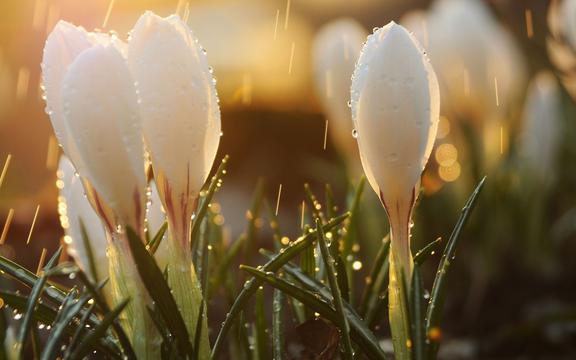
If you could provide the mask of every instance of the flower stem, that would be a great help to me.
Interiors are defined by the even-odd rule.
[[[188,244],[188,240],[190,235],[190,226],[186,226],[184,232],[174,231],[174,227],[169,223],[169,228],[171,235],[168,242],[169,265],[168,270],[168,282],[180,311],[185,322],[190,338],[191,344],[195,343],[197,324],[200,311],[200,306],[205,306],[202,301],[203,297],[202,292],[191,257],[190,248]],[[197,328],[201,331],[199,343],[200,347],[197,351],[200,360],[209,359],[210,355],[210,346],[208,336],[207,317],[203,316],[201,320],[203,324]],[[205,308],[203,313],[206,314]]]
[[[138,359],[158,359],[160,356],[160,347],[161,339],[151,319],[146,306],[147,301],[149,297],[140,280],[128,249],[123,245],[127,243],[121,239],[115,239],[109,243],[108,252],[110,281],[111,285],[112,303],[116,306],[127,298],[131,298],[128,304],[120,316],[121,322],[131,342]]]
[[[392,335],[395,357],[397,360],[407,360],[411,359],[411,348],[412,346],[409,307],[408,302],[413,269],[413,259],[410,250],[410,231],[409,222],[411,209],[409,208],[406,216],[400,211],[393,216],[390,216],[391,236],[391,241],[389,259],[389,319]],[[400,205],[397,209],[401,209]]]

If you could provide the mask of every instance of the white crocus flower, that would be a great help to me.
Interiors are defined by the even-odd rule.
[[[359,164],[357,146],[352,135],[353,126],[349,108],[351,77],[362,46],[367,36],[367,32],[359,23],[352,19],[344,18],[329,23],[320,30],[314,41],[313,54],[315,76],[317,93],[327,117],[328,121],[328,130],[333,141],[340,153],[346,158],[348,165],[352,167],[351,170],[355,170]]]
[[[197,204],[199,194],[212,167],[219,143],[221,130],[220,113],[214,79],[204,51],[194,34],[177,15],[162,18],[148,11],[138,21],[132,31],[128,51],[128,62],[136,83],[141,109],[143,135],[151,157],[155,180],[167,217],[170,231],[169,244],[170,263],[169,271],[173,270],[168,277],[175,299],[182,311],[190,336],[193,341],[202,295],[191,259],[190,242],[191,218]],[[205,316],[199,353],[201,358],[208,358],[210,353]]]
[[[133,81],[121,52],[113,45],[96,45],[80,54],[69,68],[64,78],[61,93],[63,101],[63,118],[69,134],[73,138],[83,164],[90,165],[78,170],[83,177],[87,179],[104,201],[114,211],[116,218],[115,225],[130,225],[137,231],[142,229],[145,205],[145,179],[143,146],[140,130],[137,99]]]
[[[547,71],[542,71],[535,76],[530,85],[524,109],[524,123],[520,146],[520,152],[529,170],[539,181],[546,183],[553,180],[557,153],[561,134],[562,110],[560,89],[554,75]]]
[[[119,225],[129,225],[138,230],[141,228],[144,214],[145,194],[145,182],[142,138],[139,133],[138,107],[133,82],[122,55],[125,45],[119,40],[104,34],[90,32],[61,20],[49,36],[45,45],[42,65],[47,109],[56,135],[65,152],[85,182],[89,193],[97,197],[95,207],[111,229]],[[107,208],[113,209],[115,219],[111,219]],[[96,193],[92,194],[92,186]]]
[[[410,289],[413,265],[410,249],[410,229],[409,224],[422,173],[433,146],[439,118],[439,90],[436,76],[417,40],[403,27],[392,22],[371,34],[363,48],[355,70],[351,88],[352,116],[355,125],[362,164],[369,182],[380,198],[387,212],[391,229],[390,283],[389,290],[390,321],[393,334],[395,353],[399,359],[409,358],[409,325],[407,314],[407,301],[401,286]]]
[[[156,181],[172,230],[184,249],[189,248],[188,240],[191,216],[194,210],[199,193],[212,167],[218,146],[221,130],[220,113],[214,79],[205,54],[193,33],[179,17],[174,15],[167,18],[162,18],[150,12],[146,12],[138,21],[132,32],[128,52],[128,61],[136,83],[141,104],[142,126],[145,140],[151,156]]]
[[[144,163],[144,150],[140,127],[139,110],[134,83],[124,56],[125,46],[119,39],[103,34],[93,34],[61,21],[48,38],[45,47],[42,68],[49,114],[56,133],[66,153],[79,173],[91,203],[105,226],[108,239],[110,285],[113,299],[116,303],[129,297],[133,300],[127,306],[124,324],[139,358],[155,358],[159,356],[156,341],[159,337],[146,311],[147,294],[139,278],[128,249],[123,228],[128,225],[143,236],[146,197],[146,183]]]

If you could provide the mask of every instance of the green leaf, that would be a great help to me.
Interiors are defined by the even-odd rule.
[[[193,345],[194,353],[193,359],[200,359],[199,355],[200,343],[202,333],[203,325],[202,327],[205,309],[205,303],[204,299],[202,299],[199,310],[198,315],[197,323],[196,323],[194,343]]]
[[[272,319],[272,332],[273,354],[273,360],[284,360],[284,325],[283,321],[284,301],[284,294],[280,291],[275,289],[273,293],[273,301],[272,306],[273,310]]]
[[[413,350],[412,352],[414,360],[426,360],[426,341],[425,322],[424,318],[425,314],[424,309],[425,309],[424,300],[424,290],[419,268],[415,266],[413,273],[411,297],[411,309],[410,313],[411,317],[412,339]]]
[[[34,326],[34,317],[35,309],[37,305],[47,280],[46,274],[43,274],[32,289],[27,301],[26,309],[23,314],[23,320],[19,332],[16,344],[16,349],[19,354],[20,358],[22,358],[25,345],[32,326]]]
[[[314,218],[318,218],[319,219],[324,220],[324,218],[322,212],[321,213],[322,206],[315,195],[311,189],[309,184],[305,182],[304,187],[304,188],[309,207],[310,208]]]
[[[271,342],[267,334],[268,334],[266,323],[265,313],[264,296],[264,289],[259,287],[256,293],[255,320],[255,333],[256,345],[259,358],[264,360],[270,358],[269,354],[268,345]]]
[[[353,242],[357,219],[360,202],[366,182],[366,178],[362,176],[359,182],[349,207],[350,216],[347,222],[346,226],[347,230],[343,238],[343,253],[342,258],[346,259],[348,255],[352,253]],[[350,271],[353,269],[349,268],[348,270]]]
[[[241,311],[246,305],[248,301],[262,282],[253,277],[245,283],[244,287],[236,298],[230,310],[229,311],[215,342],[212,352],[212,358],[217,358],[223,346],[224,340],[230,329],[235,319]],[[286,247],[282,253],[266,263],[263,267],[264,271],[275,271],[282,267],[284,264],[300,254],[304,250],[313,243],[317,233],[313,231],[296,240]],[[323,227],[324,231],[328,231],[340,224],[350,215],[347,213],[331,220]]]
[[[256,278],[296,299],[320,314],[321,316],[335,324],[338,324],[338,316],[336,312],[330,305],[326,298],[315,293],[305,290],[278,277],[271,272],[258,270],[258,269],[242,265],[241,269],[248,272]],[[346,315],[350,323],[352,340],[359,345],[360,350],[366,354],[369,359],[387,359],[379,345],[378,340],[365,326],[362,320],[352,311],[346,310]]]
[[[318,235],[318,239],[323,260],[326,266],[327,271],[327,275],[332,293],[334,306],[338,317],[338,324],[343,342],[343,348],[344,358],[348,360],[353,360],[353,350],[350,338],[350,329],[347,318],[344,313],[343,301],[338,284],[337,277],[347,276],[346,272],[342,273],[337,273],[334,258],[330,255],[323,230],[321,221],[318,217],[316,220],[316,231]]]
[[[160,228],[158,230],[152,239],[147,243],[146,247],[150,253],[155,254],[161,243],[168,228],[168,223],[164,222]]]
[[[414,256],[413,261],[414,259],[414,264],[415,266],[419,266],[423,264],[429,257],[433,255],[438,248],[440,243],[441,243],[442,238],[437,238],[437,239],[431,242],[417,252]]]
[[[200,226],[206,214],[209,205],[214,195],[217,190],[221,185],[221,180],[226,172],[226,168],[229,157],[228,155],[225,155],[220,164],[215,174],[212,178],[208,189],[203,199],[198,208],[197,213],[194,219],[191,232],[191,249],[196,242],[198,238],[200,230]]]
[[[128,245],[133,256],[135,264],[141,279],[144,285],[157,307],[172,335],[175,336],[181,355],[186,356],[192,355],[192,345],[190,344],[188,331],[169,287],[163,275],[161,270],[156,263],[153,257],[147,250],[137,234],[131,228],[127,228]]]
[[[129,299],[125,299],[127,300],[122,301],[119,305],[106,315],[94,330],[88,333],[83,339],[83,340],[77,347],[70,357],[72,359],[82,359],[86,357],[93,349],[95,345],[101,338],[105,336],[107,330],[110,326],[117,318],[129,302]]]
[[[388,258],[390,247],[390,241],[389,236],[386,236],[383,241],[372,265],[368,283],[365,288],[359,308],[359,313],[361,316],[365,316],[369,313],[373,312],[376,301],[375,301],[381,294],[382,289],[385,288],[385,281],[387,280],[387,276],[382,276],[381,274],[388,271],[388,266],[385,266]]]
[[[81,232],[81,236],[84,248],[86,249],[86,255],[88,262],[88,269],[94,283],[98,283],[99,282],[97,270],[93,253],[92,244],[90,240],[84,223],[81,217],[79,220]]]
[[[333,218],[336,214],[336,208],[335,204],[334,195],[331,187],[329,184],[325,184],[325,196],[326,210],[326,214],[328,218]]]
[[[350,286],[348,280],[348,273],[344,261],[339,254],[336,260],[335,264],[337,275],[338,286],[341,290],[341,296],[346,302],[350,302],[350,298],[351,294]]]
[[[462,210],[459,218],[451,234],[443,253],[433,285],[430,297],[430,301],[427,309],[426,320],[426,331],[427,335],[434,329],[439,329],[440,319],[444,302],[446,276],[451,262],[454,256],[458,242],[463,228],[466,223],[475,204],[479,194],[485,183],[486,177],[484,177],[477,186]],[[438,342],[434,339],[429,339],[430,343],[429,348],[429,357],[434,358],[438,349]]]
[[[90,299],[92,297],[86,295],[73,302],[71,300],[67,300],[60,311],[52,326],[52,330],[46,343],[41,359],[46,360],[54,359],[60,351],[60,345],[64,335],[65,335],[73,319],[79,314],[82,309]],[[70,297],[66,299],[73,299]]]
[[[66,349],[64,357],[66,360],[70,355],[74,349],[79,343],[80,340],[87,330],[88,324],[87,324],[89,317],[95,309],[96,305],[97,304],[93,303],[82,316],[70,341],[70,345]]]
[[[102,313],[106,314],[111,311],[108,306],[105,299],[102,296],[99,289],[107,285],[108,279],[104,279],[99,286],[94,285],[88,278],[84,272],[80,271],[78,274],[80,280],[91,294],[94,301]],[[128,337],[118,320],[115,320],[112,325],[115,332],[122,347],[124,356],[129,360],[135,360],[136,356]]]
[[[0,272],[2,272],[17,280],[26,286],[32,288],[39,278],[39,277],[22,266],[0,255]],[[45,294],[49,299],[55,303],[60,304],[66,295],[66,292],[55,284],[48,281],[48,286],[45,290]]]
[[[319,295],[325,303],[329,303],[333,302],[333,297],[331,291],[326,286],[315,279],[309,277],[301,271],[301,269],[292,263],[289,262],[284,265],[282,269],[284,271],[316,296]],[[348,302],[343,302],[343,303],[352,331],[358,331],[359,336],[363,337],[365,339],[359,342],[365,343],[378,342],[365,323],[355,311],[353,307]],[[265,256],[269,257],[273,256],[263,251],[261,251]],[[356,339],[355,342],[359,343]]]

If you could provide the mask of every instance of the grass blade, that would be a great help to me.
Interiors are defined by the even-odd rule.
[[[16,344],[16,353],[19,353],[19,357],[22,358],[25,344],[28,337],[35,318],[35,309],[37,305],[47,280],[47,276],[43,274],[32,289],[27,301],[26,309],[23,314],[24,314],[22,323],[19,330],[19,333]]]
[[[22,358],[24,347],[34,321],[36,308],[39,302],[42,293],[48,279],[48,271],[53,268],[54,265],[59,257],[62,250],[61,246],[53,255],[43,269],[42,274],[38,280],[35,283],[28,298],[28,300],[22,323],[20,327],[19,334],[16,344],[17,351],[20,355],[20,358]]]
[[[346,276],[346,273],[337,273],[334,258],[330,255],[322,227],[321,221],[318,217],[316,220],[316,230],[323,260],[327,269],[327,275],[332,293],[333,294],[334,304],[338,317],[338,322],[341,333],[341,337],[343,340],[343,350],[344,358],[348,360],[353,360],[353,350],[350,338],[350,331],[348,321],[344,313],[343,302],[338,282],[337,277]]]
[[[102,287],[107,283],[108,279],[103,280],[100,286],[95,286],[88,278],[84,272],[80,271],[78,274],[80,280],[93,297],[96,306],[97,305],[105,315],[111,311],[98,289]],[[124,330],[117,319],[112,324],[114,330],[122,347],[123,351],[123,355],[129,360],[135,360],[136,356],[133,349],[128,337]]]
[[[304,188],[307,200],[312,213],[314,218],[320,219],[324,222],[324,217],[321,211],[322,207],[321,203],[318,200],[316,196],[311,189],[309,184],[305,182],[304,187]]]
[[[283,320],[284,298],[284,294],[280,291],[275,289],[273,293],[273,302],[272,306],[273,310],[272,321],[272,331],[273,353],[273,359],[278,360],[284,360],[284,327]]]
[[[212,358],[217,358],[223,346],[224,339],[228,333],[234,321],[261,283],[260,279],[252,278],[245,283],[244,287],[236,298],[232,306],[229,311],[215,342],[212,352]],[[262,268],[266,271],[276,271],[289,261],[295,257],[312,244],[316,236],[316,232],[312,231],[291,243],[283,252],[265,264]],[[324,231],[328,231],[340,224],[349,216],[349,212],[331,220],[323,227]]]
[[[110,326],[117,318],[129,302],[129,299],[126,299],[104,317],[98,326],[92,331],[87,334],[70,357],[72,359],[81,359],[85,358],[88,354],[94,347],[97,342],[105,335],[107,330]]]
[[[79,220],[81,232],[81,236],[84,248],[86,249],[86,254],[88,262],[88,266],[90,274],[94,283],[98,283],[99,282],[96,264],[95,265],[94,255],[92,247],[92,243],[89,238],[85,225],[81,218]]]
[[[415,266],[419,266],[423,264],[430,256],[434,255],[435,252],[438,248],[440,244],[442,239],[441,238],[437,238],[437,239],[431,242],[418,251],[414,256],[413,261],[414,259],[414,264]]]
[[[411,312],[410,310],[411,319],[413,350],[412,352],[414,360],[425,360],[426,356],[426,337],[424,316],[425,316],[424,294],[424,290],[419,268],[415,266],[413,273],[411,297],[410,306],[411,304]]]
[[[379,295],[380,289],[383,284],[378,284],[377,280],[380,273],[384,268],[384,265],[389,254],[390,246],[390,241],[389,236],[386,236],[383,241],[381,245],[371,268],[371,271],[369,276],[369,280],[364,290],[359,308],[359,314],[362,316],[366,315],[369,306],[372,300]]]
[[[270,341],[267,334],[268,334],[266,323],[265,313],[264,296],[264,289],[260,287],[259,288],[256,293],[255,320],[255,330],[256,346],[259,358],[264,360],[270,358],[269,353],[268,345]]]
[[[318,312],[321,316],[335,324],[338,324],[338,316],[336,312],[325,298],[309,291],[305,290],[278,277],[271,272],[265,272],[249,266],[241,266],[241,269],[248,272],[256,278],[294,298],[310,307],[313,311]],[[369,359],[386,359],[385,355],[379,346],[378,341],[371,332],[365,327],[363,322],[354,312],[346,311],[346,315],[350,321],[351,333],[352,338],[358,344],[360,349],[366,354]]]
[[[426,333],[430,334],[431,330],[438,329],[443,306],[444,302],[446,275],[455,252],[462,230],[468,219],[470,214],[473,209],[479,194],[483,187],[486,177],[484,177],[477,186],[462,210],[459,218],[451,234],[443,253],[433,285],[430,297],[430,301],[427,309],[426,320]],[[434,339],[430,339],[429,352],[430,357],[434,358],[438,348],[438,342]]]
[[[198,315],[198,319],[197,319],[195,335],[193,347],[194,351],[194,355],[192,359],[199,359],[200,340],[201,340],[202,331],[203,325],[202,327],[203,322],[205,307],[205,303],[204,299],[202,299],[199,310]]]
[[[90,296],[84,296],[75,302],[67,301],[65,306],[61,309],[54,323],[48,339],[46,342],[44,350],[41,359],[44,360],[55,359],[60,350],[60,344],[64,335],[66,334],[67,328],[71,325],[72,321],[80,312],[90,299]]]
[[[225,155],[220,164],[215,174],[212,178],[206,194],[203,199],[198,208],[194,221],[192,225],[191,236],[191,250],[193,250],[193,246],[198,238],[200,231],[200,226],[206,214],[209,205],[214,195],[217,190],[221,185],[221,180],[226,172],[226,168],[229,157],[228,155]]]
[[[182,355],[186,355],[190,356],[192,353],[192,346],[190,343],[188,332],[175,300],[161,270],[156,263],[152,255],[148,252],[138,236],[132,229],[128,228],[127,233],[128,242],[136,267],[144,285],[157,307],[172,335],[176,337],[179,349]]]
[[[158,230],[152,239],[147,243],[146,247],[150,253],[155,254],[161,243],[168,228],[168,223],[164,222],[160,228]]]
[[[89,306],[89,307],[80,320],[77,327],[75,332],[70,341],[70,345],[68,347],[65,352],[64,359],[68,359],[70,355],[81,338],[85,333],[87,329],[87,324],[89,317],[95,309],[96,305],[95,303]]]

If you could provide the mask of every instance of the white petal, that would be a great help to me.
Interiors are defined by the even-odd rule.
[[[208,65],[205,54],[191,30],[176,16],[161,18],[147,11],[139,20],[132,31],[128,54],[129,65],[137,85],[141,107],[143,130],[147,146],[150,151],[156,178],[162,193],[167,186],[181,201],[195,198],[206,180],[212,166],[218,146],[221,128],[220,114],[214,80]]]
[[[64,102],[64,119],[71,136],[75,142],[83,163],[88,165],[84,171],[79,169],[81,175],[87,179],[105,201],[115,212],[121,223],[139,227],[144,215],[145,191],[144,160],[137,101],[133,81],[123,57],[115,47],[98,45],[81,53],[70,67],[63,82],[62,95]]]
[[[166,217],[164,209],[163,210],[161,199],[156,185],[153,181],[150,185],[150,205],[148,209],[147,218],[148,230],[151,237],[155,236],[158,231],[166,221]],[[160,268],[163,269],[168,265],[170,261],[168,247],[168,242],[171,241],[168,237],[170,233],[166,232],[154,256]]]
[[[357,156],[357,146],[352,135],[353,125],[349,109],[351,78],[363,44],[368,34],[362,26],[353,19],[339,19],[324,26],[315,38],[313,52],[317,93],[329,120],[329,131],[335,143],[343,155]]]
[[[74,175],[75,170],[72,164],[67,158],[62,156],[59,165],[59,174],[66,185],[59,193],[65,199],[66,212],[66,216],[68,220],[68,226],[65,230],[71,241],[68,245],[67,249],[69,254],[74,258],[80,267],[93,279],[96,279],[91,272],[87,249],[82,238],[82,232],[80,224],[80,219],[85,227],[97,272],[97,278],[101,280],[108,276],[108,263],[106,255],[107,241],[103,225],[84,194],[84,190],[80,178]]]
[[[48,37],[45,44],[42,63],[42,74],[47,106],[47,112],[50,117],[55,134],[60,144],[71,159],[77,166],[81,165],[74,145],[70,140],[66,127],[63,121],[61,91],[63,79],[70,65],[80,53],[89,48],[93,45],[88,32],[81,27],[77,27],[65,21],[59,21]]]
[[[360,56],[353,78],[351,91],[352,103],[352,114],[358,133],[358,141],[362,162],[370,184],[385,202],[410,201],[414,189],[425,166],[434,142],[439,115],[439,93],[437,81],[434,73],[416,40],[402,27],[392,22],[369,36]]]

